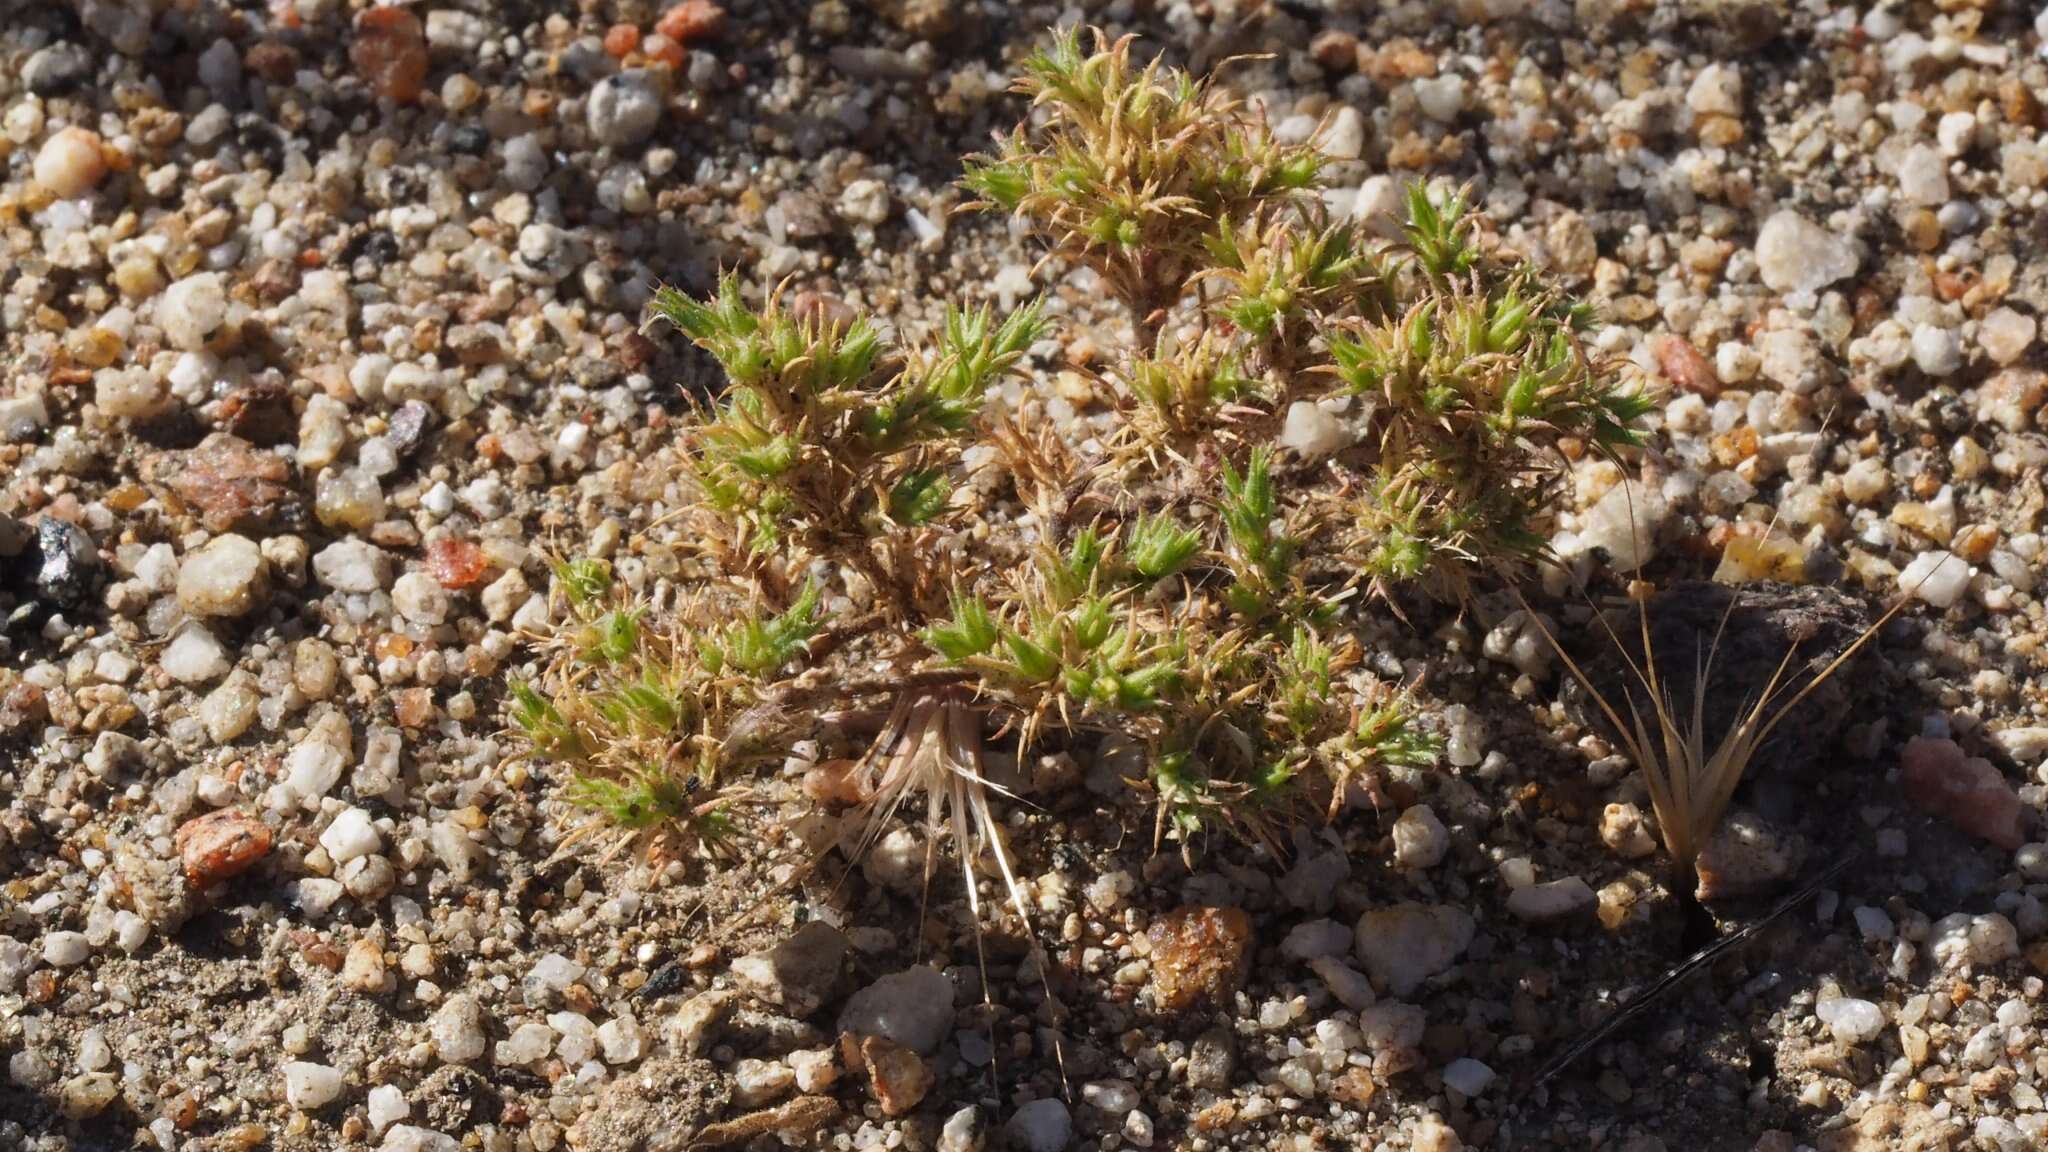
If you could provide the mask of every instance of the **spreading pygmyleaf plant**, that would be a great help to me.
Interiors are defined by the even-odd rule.
[[[729,384],[707,417],[692,424],[686,434],[703,501],[737,528],[746,550],[835,558],[852,564],[888,595],[905,593],[872,543],[887,527],[924,525],[944,510],[949,494],[946,472],[973,427],[988,388],[1016,365],[1044,328],[1035,305],[1016,311],[997,323],[988,308],[950,310],[935,344],[898,354],[871,318],[859,315],[842,324],[821,314],[799,315],[783,307],[778,293],[757,311],[744,302],[737,275],[726,275],[712,298],[698,300],[670,287],[657,292],[652,311],[718,360]]]
[[[602,560],[584,558],[557,565],[551,605],[562,626],[544,643],[551,656],[540,684],[514,683],[509,718],[535,753],[564,769],[566,801],[601,818],[582,830],[622,829],[664,851],[716,846],[730,833],[730,808],[747,794],[726,771],[776,750],[748,736],[748,717],[772,705],[771,687],[808,664],[808,642],[819,629],[820,588],[808,582],[785,608],[775,612],[723,588],[707,588],[671,602],[658,614]]]
[[[1092,359],[1098,398],[1116,417],[1108,435],[1066,429],[987,399],[1005,375],[1033,376],[1062,335],[1036,303],[1009,313],[962,303],[901,348],[869,317],[795,308],[729,274],[704,298],[664,288],[652,310],[720,362],[725,386],[681,425],[702,587],[649,602],[574,564],[559,572],[556,660],[514,708],[536,755],[564,764],[576,782],[568,797],[628,827],[702,824],[705,804],[745,792],[737,767],[821,735],[826,747],[805,791],[816,801],[867,807],[866,841],[913,794],[964,853],[990,851],[1010,874],[979,753],[983,739],[1064,743],[1090,755],[1107,734],[1145,753],[1130,782],[1152,798],[1156,838],[1188,842],[1209,827],[1281,848],[1283,826],[1374,796],[1384,774],[1431,764],[1438,746],[1411,685],[1378,680],[1365,645],[1392,595],[1462,596],[1471,582],[1510,572],[1539,553],[1569,455],[1627,444],[1645,404],[1587,351],[1591,314],[1502,248],[1460,193],[1411,188],[1399,238],[1329,215],[1314,144],[1284,142],[1219,86],[1134,54],[1132,42],[1080,30],[1054,33],[1017,82],[1031,118],[965,167],[978,208],[1011,214],[1045,247],[1044,270],[1121,305],[1130,338]],[[845,707],[891,718],[871,744],[835,740],[813,717]],[[970,481],[964,459],[993,462]]]

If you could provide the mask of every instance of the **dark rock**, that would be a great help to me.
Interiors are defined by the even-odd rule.
[[[653,972],[638,994],[642,999],[653,1000],[672,994],[688,982],[689,970],[680,961],[669,961]]]
[[[921,965],[883,977],[852,995],[837,1019],[839,1031],[886,1038],[923,1055],[932,1055],[952,1029],[954,1021],[954,986],[946,976],[929,966]]]
[[[380,265],[397,261],[401,250],[395,235],[384,229],[373,229],[360,234],[352,244],[349,253],[353,257],[359,257]]]
[[[1690,0],[1686,14],[1700,21],[1709,38],[1728,56],[1749,55],[1762,50],[1783,36],[1787,21],[1785,0]]]
[[[489,131],[479,124],[461,124],[451,129],[449,136],[449,148],[451,152],[463,155],[481,155],[490,143]]]
[[[38,561],[33,583],[33,595],[44,603],[64,608],[75,607],[87,601],[99,580],[101,565],[96,545],[84,529],[70,522],[46,516],[39,523],[37,533]]]
[[[433,425],[434,413],[430,406],[417,399],[402,404],[390,417],[386,438],[399,457],[406,458],[417,452]]]
[[[72,87],[92,72],[93,55],[81,45],[61,40],[33,52],[22,66],[19,76],[25,87],[38,95],[51,95]]]
[[[13,517],[0,512],[0,560],[10,560],[20,556],[27,550],[33,535],[27,527]]]

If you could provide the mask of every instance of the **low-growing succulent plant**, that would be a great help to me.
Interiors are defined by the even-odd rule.
[[[1037,303],[1000,315],[987,305],[950,307],[932,338],[898,347],[872,318],[800,313],[772,291],[758,305],[732,273],[705,299],[664,288],[653,310],[720,361],[728,383],[680,432],[711,580],[658,609],[609,592],[599,570],[571,564],[556,575],[566,619],[541,686],[519,690],[513,711],[536,753],[569,767],[569,798],[630,829],[666,821],[711,841],[717,800],[744,793],[732,769],[809,722],[798,702],[850,696],[890,717],[882,740],[850,753],[839,796],[884,819],[921,791],[935,830],[951,825],[964,853],[1002,850],[979,754],[989,734],[1086,746],[1107,732],[1142,748],[1157,837],[1189,849],[1205,829],[1224,829],[1283,851],[1283,826],[1373,795],[1381,773],[1430,764],[1438,747],[1415,690],[1364,671],[1373,617],[1412,592],[1459,598],[1474,580],[1513,574],[1539,554],[1569,453],[1625,445],[1644,406],[1587,347],[1591,314],[1502,248],[1461,195],[1411,188],[1402,235],[1390,239],[1327,212],[1315,148],[1282,140],[1219,86],[1135,54],[1133,42],[1072,29],[1027,63],[1018,85],[1034,117],[967,164],[963,182],[984,209],[1013,214],[1046,246],[1045,268],[1085,278],[1124,307],[1131,339],[1102,356],[1092,379],[1116,427],[1084,445],[987,399],[1005,374],[1030,376],[1032,348],[1056,329]],[[978,441],[992,450],[992,474],[966,484],[962,450]],[[859,674],[831,651],[858,634]]]

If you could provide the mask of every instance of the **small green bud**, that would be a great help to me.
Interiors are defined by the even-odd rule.
[[[950,661],[958,662],[987,653],[999,639],[999,633],[988,610],[979,600],[956,590],[952,597],[953,622],[928,628],[922,635],[926,643]]]
[[[1012,658],[1012,662],[1022,677],[1030,682],[1048,682],[1060,671],[1060,660],[1047,648],[1021,635],[1014,633],[1005,633],[1002,639]]]
[[[1062,674],[1061,681],[1063,692],[1071,699],[1082,701],[1090,699],[1098,681],[1093,670],[1085,666],[1075,666],[1066,669]]]
[[[1146,580],[1155,582],[1173,574],[1185,565],[1200,548],[1200,536],[1196,531],[1180,527],[1164,514],[1141,519],[1131,532],[1128,554],[1132,568]]]
[[[1108,602],[1100,597],[1090,597],[1078,607],[1073,616],[1073,625],[1076,641],[1084,651],[1091,651],[1101,646],[1109,637],[1114,623]]]

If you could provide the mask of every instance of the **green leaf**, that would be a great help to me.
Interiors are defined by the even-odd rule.
[[[576,774],[565,791],[565,797],[571,805],[599,812],[610,822],[624,829],[643,830],[668,822],[686,819],[692,812],[686,787],[677,784],[665,771],[649,767],[636,770],[623,781],[587,773]]]
[[[721,275],[716,296],[700,301],[671,286],[664,286],[657,290],[650,307],[654,315],[678,328],[694,341],[705,344],[738,340],[752,335],[759,325],[757,315],[743,302],[737,274],[729,272]]]
[[[1098,671],[1091,664],[1068,666],[1062,671],[1060,680],[1061,690],[1068,698],[1078,701],[1086,701],[1094,696],[1098,682]]]
[[[985,305],[978,309],[962,309],[949,305],[944,319],[934,386],[939,395],[951,401],[979,399],[999,376],[1010,370],[1045,331],[1042,300],[1035,299],[1010,314],[1000,326],[991,331],[992,309]]]
[[[1111,699],[1118,707],[1130,709],[1149,709],[1158,704],[1162,697],[1176,688],[1180,681],[1181,669],[1177,661],[1162,660],[1116,676],[1113,680],[1115,690]]]
[[[1421,768],[1433,764],[1443,747],[1439,738],[1416,727],[1412,699],[1404,692],[1389,695],[1378,703],[1363,710],[1354,729],[1353,737],[1357,751],[1379,762],[1393,766]]]
[[[585,751],[578,733],[564,718],[555,704],[543,696],[527,682],[515,681],[511,685],[510,717],[536,752],[555,759],[572,760],[581,758]]]
[[[952,622],[927,628],[921,635],[925,643],[950,661],[956,663],[984,654],[993,648],[999,638],[999,631],[987,607],[979,600],[957,589],[951,595]]]
[[[1624,424],[1631,423],[1655,410],[1656,402],[1653,397],[1639,391],[1610,391],[1601,398],[1600,405],[1615,421]]]
[[[1503,397],[1503,414],[1516,418],[1527,417],[1534,413],[1543,378],[1524,365],[1519,367]]]
[[[928,523],[944,511],[951,493],[950,485],[942,472],[936,469],[916,469],[900,477],[889,493],[889,514],[891,519],[901,524],[918,525]]]
[[[871,317],[860,315],[843,331],[829,325],[820,332],[812,325],[813,340],[824,349],[819,355],[823,366],[822,377],[826,388],[849,388],[861,384],[872,372],[884,346],[881,329]]]
[[[1262,585],[1247,584],[1241,580],[1225,589],[1226,600],[1234,613],[1248,620],[1258,620],[1272,607],[1270,595]]]
[[[1526,337],[1527,323],[1531,314],[1530,305],[1512,292],[1502,300],[1495,302],[1486,332],[1487,350],[1498,352],[1512,351],[1520,346]]]
[[[1044,315],[1044,302],[1042,298],[1035,298],[1005,319],[993,342],[994,359],[1010,361],[1022,356],[1034,343],[1043,338],[1049,327],[1049,322]]]
[[[594,627],[594,637],[588,654],[607,663],[622,663],[633,657],[637,651],[639,638],[638,611],[631,609],[616,609],[602,616]]]
[[[1237,298],[1222,308],[1222,315],[1237,328],[1258,339],[1264,339],[1270,336],[1276,327],[1282,312],[1273,299],[1263,295],[1246,298]]]
[[[1047,647],[1019,634],[1005,631],[1001,637],[1010,654],[1012,663],[1022,678],[1030,682],[1042,683],[1052,680],[1059,672],[1060,662],[1057,656]]]
[[[996,158],[966,161],[961,182],[969,190],[998,209],[1007,213],[1016,212],[1032,188],[1033,178],[1031,165],[1025,160],[1004,156]],[[1021,153],[1028,146],[1020,142],[1011,147]]]
[[[1424,573],[1429,561],[1430,549],[1423,540],[1398,527],[1388,528],[1384,537],[1367,560],[1372,570],[1382,575],[1401,580],[1414,579]]]
[[[1309,149],[1289,149],[1279,159],[1279,163],[1269,169],[1266,191],[1301,191],[1313,188],[1319,183],[1323,164],[1323,156]]]
[[[729,665],[754,677],[765,677],[778,671],[795,659],[817,628],[817,611],[821,597],[820,587],[814,579],[807,582],[797,600],[783,613],[766,621],[749,619],[731,627],[718,644],[721,665]]]
[[[531,684],[523,681],[514,681],[510,687],[512,700],[511,717],[514,723],[528,734],[532,734],[551,721],[559,721],[559,714],[552,704],[538,693]]]
[[[1272,523],[1277,513],[1277,505],[1270,477],[1270,450],[1262,445],[1253,451],[1244,472],[1240,474],[1226,459],[1222,464],[1222,481],[1225,493],[1220,510],[1227,530],[1233,542],[1254,562],[1263,561],[1272,543]]]
[[[1297,262],[1302,267],[1305,281],[1311,287],[1322,291],[1339,287],[1363,268],[1367,262],[1359,249],[1356,231],[1350,222],[1331,226],[1304,237],[1300,243],[1302,250]]]
[[[1164,513],[1140,519],[1132,530],[1126,551],[1132,568],[1148,582],[1157,582],[1177,572],[1189,562],[1200,549],[1201,537],[1197,531],[1180,526]]]
[[[747,385],[757,381],[767,365],[759,339],[760,317],[743,299],[737,274],[727,273],[721,276],[715,296],[699,301],[669,286],[658,290],[650,308],[655,318],[667,321],[684,332],[695,343],[712,354],[735,382]]]
[[[1421,364],[1430,360],[1435,349],[1434,306],[1433,301],[1415,309],[1408,319],[1404,332],[1404,341],[1412,363]]]
[[[656,680],[651,671],[644,672],[641,680],[623,683],[597,705],[599,714],[616,728],[637,730],[652,735],[666,734],[674,730],[682,714],[678,702],[667,686]]]
[[[1083,651],[1091,651],[1099,647],[1108,639],[1114,625],[1114,618],[1108,601],[1104,598],[1091,596],[1081,602],[1073,611],[1071,618],[1075,640]]]
[[[1068,604],[1093,588],[1109,544],[1097,527],[1092,524],[1077,531],[1064,556],[1055,558],[1045,566],[1048,588],[1056,605]]]
[[[596,557],[580,557],[557,564],[553,570],[555,581],[567,598],[570,605],[580,615],[603,600],[609,592],[612,578],[612,569],[607,561]]]
[[[1422,270],[1434,280],[1455,278],[1470,270],[1477,259],[1477,254],[1467,242],[1466,198],[1462,190],[1455,193],[1441,206],[1432,201],[1424,184],[1419,181],[1410,184],[1407,192],[1408,222],[1405,229],[1409,248]]]
[[[794,436],[782,435],[773,438],[760,446],[735,452],[732,456],[733,463],[743,472],[753,479],[766,481],[778,478],[790,471],[796,463],[801,452],[801,445]]]
[[[1385,357],[1379,345],[1365,335],[1338,330],[1327,335],[1326,344],[1338,376],[1353,393],[1379,392],[1385,377]]]
[[[1307,763],[1307,757],[1298,750],[1263,763],[1254,769],[1249,785],[1251,799],[1256,802],[1270,802],[1279,797],[1298,776]]]
[[[1288,650],[1282,658],[1277,680],[1276,709],[1298,741],[1308,739],[1327,706],[1331,690],[1331,652],[1310,627],[1297,626]]]

